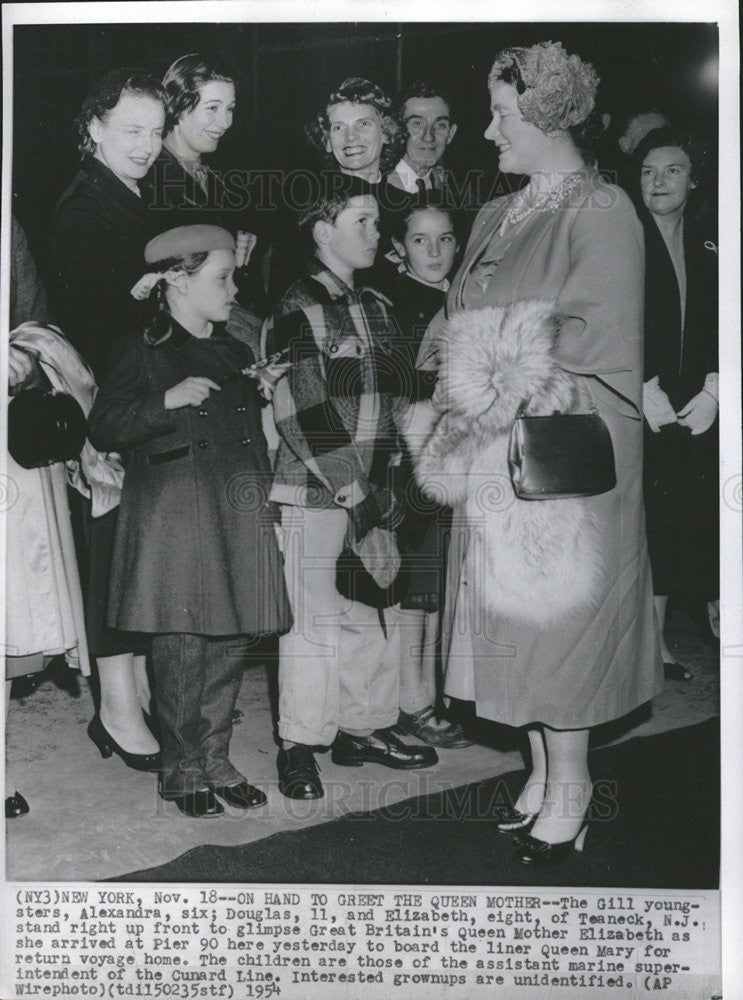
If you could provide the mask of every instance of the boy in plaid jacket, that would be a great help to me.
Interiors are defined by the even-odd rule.
[[[332,745],[333,762],[356,767],[369,760],[402,770],[429,766],[438,760],[433,748],[403,744],[391,730],[398,717],[400,630],[395,627],[395,609],[388,610],[386,629],[376,609],[342,598],[335,586],[336,564],[349,529],[358,542],[388,514],[387,469],[396,445],[395,411],[402,401],[400,338],[384,297],[370,288],[354,288],[354,272],[372,266],[378,242],[378,206],[371,187],[356,178],[326,174],[326,190],[300,217],[300,230],[312,235],[316,251],[305,272],[283,295],[267,339],[269,352],[288,349],[289,369],[276,385],[273,397],[274,419],[280,437],[271,498],[281,504],[286,576],[295,625],[279,644],[279,787],[288,798],[311,799],[324,795],[312,747]]]

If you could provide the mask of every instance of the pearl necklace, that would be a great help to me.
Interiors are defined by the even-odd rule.
[[[528,201],[528,197],[525,191],[520,192],[508,210],[498,230],[498,234],[502,235],[509,228],[515,225],[535,212],[555,211],[561,204],[583,182],[583,175],[580,171],[569,175],[557,185],[551,188],[533,204]]]

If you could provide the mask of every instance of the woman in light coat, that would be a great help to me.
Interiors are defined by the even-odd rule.
[[[501,573],[506,580],[510,565],[495,552],[481,560],[478,524],[459,506],[450,556],[444,627],[447,695],[474,701],[480,716],[527,730],[531,753],[531,772],[517,801],[500,816],[499,830],[523,832],[514,859],[525,864],[556,863],[582,844],[592,788],[587,761],[589,728],[627,713],[655,695],[662,686],[657,629],[654,621],[642,495],[642,352],[643,232],[628,197],[618,188],[605,183],[591,167],[590,140],[600,134],[594,109],[598,79],[592,66],[566,53],[560,44],[544,43],[527,48],[512,48],[498,54],[489,78],[492,122],[484,135],[498,146],[500,171],[529,176],[526,188],[485,205],[476,219],[461,267],[447,295],[445,312],[434,321],[418,358],[421,365],[436,347],[446,376],[448,319],[470,315],[476,325],[479,310],[527,301],[551,302],[559,329],[553,354],[558,371],[570,373],[579,391],[594,402],[614,441],[617,488],[584,501],[599,535],[596,550],[600,567],[589,603],[551,622],[547,609],[525,591],[519,613],[495,613],[488,599]],[[506,466],[496,484],[502,489],[501,501],[485,505],[484,518],[509,518],[512,504],[531,503],[513,498]],[[469,473],[473,484],[489,472],[473,463]]]

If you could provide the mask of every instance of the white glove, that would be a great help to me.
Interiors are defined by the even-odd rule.
[[[8,355],[8,382],[9,388],[14,388],[22,384],[29,376],[33,368],[34,362],[34,358],[25,351],[15,348],[10,344]]]
[[[719,377],[717,373],[710,373],[705,380],[705,386],[702,391],[693,397],[678,413],[678,423],[690,429],[692,437],[706,432],[713,424],[718,414],[719,405],[717,397]]]
[[[235,268],[247,267],[254,249],[257,243],[257,235],[246,231],[238,230],[236,239]]]
[[[708,393],[714,397],[714,399],[719,401],[719,374],[716,372],[707,373],[703,387]]]
[[[677,416],[665,392],[660,388],[658,375],[643,384],[643,412],[651,431],[657,434],[662,426],[677,422]]]

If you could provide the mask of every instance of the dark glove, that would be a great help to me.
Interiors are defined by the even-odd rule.
[[[382,518],[374,494],[369,494],[363,500],[348,511],[354,530],[355,541],[358,542],[374,527],[380,525]]]

